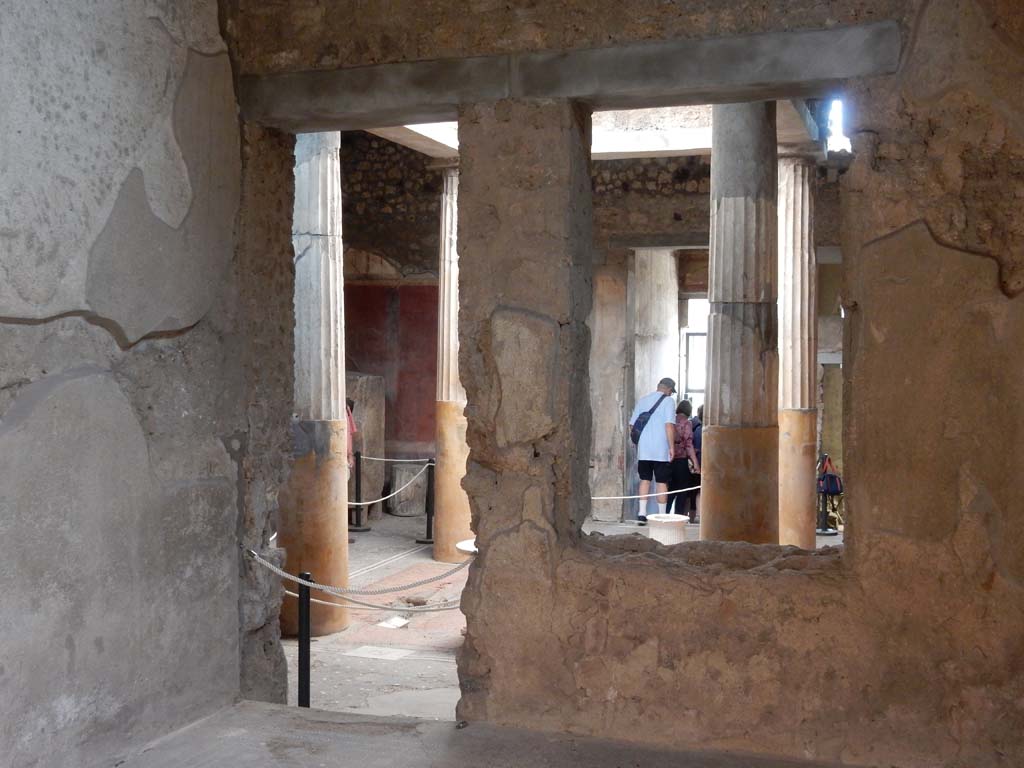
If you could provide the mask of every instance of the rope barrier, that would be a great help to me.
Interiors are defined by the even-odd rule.
[[[410,463],[433,462],[433,459],[428,458],[410,459],[402,459],[392,458],[376,457],[361,455],[362,460],[395,463]]]
[[[376,562],[370,565],[350,572],[349,575],[350,579],[385,566],[390,564],[398,560],[428,548],[431,545],[421,545]]]
[[[444,579],[467,567],[471,562],[470,558],[442,574],[426,578],[404,585],[393,587],[370,590],[364,590],[332,586],[304,580],[285,571],[263,558],[252,549],[245,550],[259,563],[280,577],[308,587],[316,589],[346,600],[348,595],[375,596],[389,594],[396,592],[409,590]]]
[[[340,598],[356,604],[348,605],[314,598],[310,598],[310,602],[338,608],[346,608],[350,610],[377,610],[408,613],[419,613],[436,612],[450,610],[456,610],[460,608],[459,603],[449,603],[439,604],[435,606],[413,607],[378,606],[348,598]],[[298,594],[286,589],[284,593],[288,596],[298,598]]]
[[[382,498],[370,501],[352,501],[348,502],[348,506],[368,506],[385,501],[396,496],[413,484],[417,478],[423,474],[431,466],[433,466],[433,462],[427,464],[402,487],[390,494]]]
[[[695,490],[700,490],[701,486],[698,485],[693,487],[671,491],[667,491],[663,493],[653,493],[641,495],[621,496],[607,496],[591,497],[592,500],[611,500],[640,499],[651,498],[664,495],[669,495],[688,492]]]

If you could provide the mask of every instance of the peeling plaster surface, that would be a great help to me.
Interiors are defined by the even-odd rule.
[[[73,311],[99,313],[133,342],[148,333],[189,327],[208,309],[213,296],[204,288],[221,277],[231,254],[231,224],[237,202],[238,152],[236,120],[229,63],[216,26],[215,1],[171,3],[98,0],[66,6],[7,0],[0,37],[0,89],[5,93],[5,109],[0,112],[0,135],[6,136],[0,166],[0,317],[46,318]],[[152,270],[154,260],[176,278],[168,285]]]
[[[291,303],[291,252],[268,248],[268,229],[260,233],[259,247],[235,248],[241,157],[231,71],[213,0],[146,2],[107,0],[53,4],[0,0],[0,281],[0,582],[0,691],[0,763],[14,767],[113,765],[149,740],[233,702],[241,692],[240,657],[261,632],[266,680],[253,695],[283,701],[284,659],[273,654],[277,615],[267,616],[276,586],[267,584],[255,602],[239,559],[237,534],[248,517],[266,522],[275,504],[275,473],[284,460],[274,441],[278,411],[286,424],[290,401],[291,316],[274,311],[278,291]],[[291,143],[278,137],[279,156],[290,173]],[[240,613],[250,617],[240,633]]]

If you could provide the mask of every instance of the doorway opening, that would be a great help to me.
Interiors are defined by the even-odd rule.
[[[310,657],[310,704],[324,710],[454,721],[459,692],[455,657],[466,627],[459,603],[468,572],[468,555],[456,551],[451,537],[469,538],[468,501],[460,506],[466,520],[454,527],[450,518],[459,501],[452,496],[465,469],[465,451],[451,445],[462,411],[454,362],[452,286],[457,279],[456,224],[458,152],[407,127],[333,133],[319,161],[303,154],[304,136],[299,136],[296,153],[296,394],[302,393],[300,370],[321,358],[334,360],[330,374],[344,381],[345,403],[332,418],[343,421],[349,445],[341,479],[347,487],[347,514],[337,502],[325,513],[334,520],[331,535],[344,535],[343,542],[303,541],[304,551],[321,548],[332,563],[347,548],[345,592],[334,595],[312,594],[328,604],[313,604],[314,626]],[[302,223],[309,218],[318,238],[333,241],[336,253],[318,257],[335,261],[330,278],[303,280],[320,241],[307,247]],[[289,703],[297,703],[298,644],[285,618],[297,597],[286,594],[282,615],[283,643],[289,670]],[[339,304],[330,334],[304,318],[308,313],[324,314],[323,283],[345,288],[328,299]],[[316,631],[316,610],[348,614],[345,619]],[[303,203],[316,209],[312,218],[300,214]],[[307,169],[309,162],[321,162],[320,174]]]

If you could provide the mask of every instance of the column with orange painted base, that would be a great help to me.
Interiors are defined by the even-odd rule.
[[[709,370],[703,434],[701,539],[778,543],[778,371],[776,297],[777,170],[775,110],[774,102],[714,105],[712,122],[711,241],[709,272]]]
[[[813,238],[813,182],[816,171],[815,160],[807,155],[780,156],[778,164],[779,346],[779,542],[813,550],[816,544],[816,529],[817,397],[817,280]]]
[[[293,574],[309,571],[317,582],[345,587],[348,582],[347,464],[348,440],[345,400],[342,239],[341,220],[340,133],[299,134],[296,141],[295,200],[293,223],[293,245],[295,252],[295,354],[294,375],[295,419],[292,426],[293,461],[289,480],[279,494],[279,524],[278,545],[286,550],[286,569]],[[311,605],[312,635],[323,635],[344,629],[349,623],[348,609]],[[284,597],[280,623],[284,634],[296,633],[295,598]],[[284,586],[294,592],[294,584],[286,582]],[[315,592],[313,597],[335,599]]]
[[[466,440],[465,395],[459,378],[458,365],[458,278],[457,227],[458,167],[445,168],[441,216],[441,251],[439,261],[439,301],[436,430],[435,505],[433,556],[435,560],[454,563],[462,562],[467,556],[456,549],[457,542],[473,537],[469,499],[461,484],[465,474],[469,448]]]

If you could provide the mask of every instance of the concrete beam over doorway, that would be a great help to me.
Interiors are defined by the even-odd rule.
[[[294,132],[359,129],[456,119],[461,104],[493,102],[505,98],[571,98],[588,102],[595,108],[614,109],[788,98],[822,94],[846,79],[892,73],[898,69],[901,46],[900,28],[894,20],[819,30],[770,33],[700,40],[676,40],[561,52],[541,52],[375,65],[365,67],[241,77],[238,92],[244,119]]]
[[[621,233],[613,235],[608,239],[609,246],[615,248],[643,249],[648,248],[677,250],[690,249],[708,249],[710,240],[710,231],[705,231],[681,233]]]

